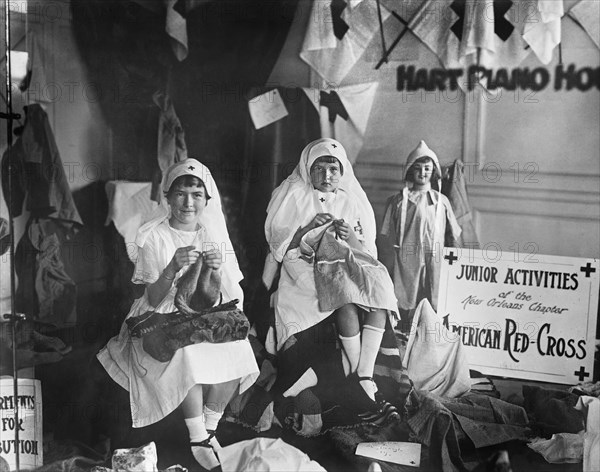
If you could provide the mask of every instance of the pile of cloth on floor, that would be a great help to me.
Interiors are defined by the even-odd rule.
[[[494,388],[484,390],[486,394],[478,393],[471,389],[472,381],[483,382],[481,378],[471,379],[464,347],[458,337],[449,336],[429,302],[425,299],[420,302],[412,317],[412,325],[403,358],[408,374],[414,386],[407,404],[407,414],[402,425],[375,428],[365,425],[355,428],[339,428],[331,431],[331,436],[341,454],[350,458],[359,443],[375,441],[402,441],[417,442],[423,445],[421,464],[426,470],[457,471],[472,470],[477,464],[463,461],[464,451],[492,446],[515,440],[526,441],[530,433],[528,426],[529,420],[524,408],[498,399]],[[380,462],[382,471],[395,471],[406,470],[403,466]],[[356,458],[358,462],[365,462],[364,458]]]
[[[255,330],[251,330],[249,337],[261,370],[260,376],[252,387],[230,403],[227,417],[229,421],[240,423],[257,431],[266,431],[273,425],[281,425],[294,430],[297,434],[308,437],[321,434],[336,426],[346,426],[356,424],[360,421],[355,412],[356,406],[360,401],[354,386],[345,377],[333,319],[330,317],[314,326],[290,337],[286,343],[286,347],[275,355],[269,352],[257,337]],[[374,376],[380,392],[400,411],[404,411],[406,401],[413,387],[401,363],[398,346],[391,328],[384,335],[375,366]],[[286,397],[282,395],[309,367],[318,372],[318,377],[325,380],[293,397]]]
[[[464,452],[516,440],[526,442],[531,434],[528,415],[523,407],[500,400],[492,382],[476,372],[470,373],[461,338],[437,331],[446,329],[427,300],[423,300],[412,315],[412,327],[408,335],[396,332],[396,336],[384,337],[375,369],[375,378],[379,389],[401,414],[400,418],[375,424],[359,420],[352,412],[352,390],[346,385],[342,370],[332,364],[324,367],[328,370],[328,384],[308,388],[294,398],[285,398],[282,394],[289,386],[286,377],[298,378],[280,367],[294,365],[298,370],[314,364],[314,358],[333,359],[337,348],[335,327],[331,320],[325,320],[314,327],[294,335],[292,345],[275,356],[264,345],[252,329],[250,337],[262,372],[254,387],[232,401],[226,420],[250,426],[256,431],[266,431],[275,423],[304,436],[323,436],[329,438],[340,455],[366,470],[374,460],[354,455],[358,443],[394,441],[417,442],[423,445],[421,465],[444,471],[472,470],[477,464],[463,461]],[[405,466],[376,461],[383,472],[406,470]],[[485,386],[479,390],[472,389],[473,384]]]
[[[600,383],[587,382],[572,387],[567,390],[560,390],[528,385],[523,386],[524,405],[532,419],[532,427],[537,436],[527,445],[532,449],[542,455],[547,462],[554,463],[578,463],[583,462],[583,472],[600,471]]]

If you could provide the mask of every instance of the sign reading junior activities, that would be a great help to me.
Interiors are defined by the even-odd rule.
[[[466,347],[471,368],[487,374],[566,384],[573,384],[592,379],[598,305],[600,261],[596,259],[569,258],[534,254],[519,258],[517,254],[467,249],[445,248],[442,263],[438,309],[443,324],[450,330],[451,336],[459,336]]]

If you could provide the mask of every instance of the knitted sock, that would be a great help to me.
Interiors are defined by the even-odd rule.
[[[318,381],[315,371],[311,368],[309,368],[292,386],[283,393],[283,397],[294,397],[307,388],[309,388],[317,385]]]
[[[216,431],[220,420],[223,414],[222,412],[218,412],[213,410],[206,405],[204,405],[203,410],[205,427],[208,430]]]
[[[379,328],[369,325],[364,325],[362,335],[362,340],[360,354],[360,361],[357,370],[358,377],[372,377],[373,375],[376,358],[380,347],[384,331],[384,328]],[[360,381],[361,385],[367,394],[374,400],[377,387],[373,381]]]
[[[351,371],[350,361],[349,361],[344,349],[340,349],[340,351],[342,359],[342,365],[345,377],[347,377],[350,375]]]
[[[360,332],[354,336],[346,337],[339,335],[340,340],[342,344],[343,349],[346,355],[350,365],[350,374],[356,371],[359,364],[359,360],[361,355],[361,343]]]
[[[205,423],[203,417],[199,416],[200,417],[189,418],[185,418],[185,422],[188,429],[190,438],[190,442],[200,442],[208,438],[209,435],[206,429]]]
[[[217,439],[214,435],[218,427],[219,422],[223,414],[222,412],[218,412],[213,410],[204,404],[203,409],[203,413],[205,426],[208,434],[213,434],[213,436],[209,442],[215,451],[221,450],[221,446]]]

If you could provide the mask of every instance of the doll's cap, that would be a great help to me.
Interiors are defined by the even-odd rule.
[[[426,157],[430,157],[432,160],[438,171],[438,175],[442,176],[441,175],[441,171],[439,161],[437,156],[427,145],[424,140],[421,140],[417,146],[408,156],[405,169],[405,175],[418,158]]]
[[[320,157],[331,156],[337,158],[342,164],[347,161],[346,153],[341,143],[333,139],[328,138],[324,138],[315,142],[308,152],[307,163],[309,171],[313,163]]]
[[[167,169],[166,173],[163,180],[162,189],[164,193],[167,193],[175,180],[179,177],[186,175],[194,176],[202,180],[204,184],[207,193],[207,197],[210,197],[212,193],[212,188],[208,188],[211,186],[212,178],[208,169],[208,168],[195,159],[190,158],[177,162]]]

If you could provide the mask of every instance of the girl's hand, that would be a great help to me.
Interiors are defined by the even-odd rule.
[[[335,218],[332,214],[328,213],[318,213],[313,219],[309,225],[309,227],[314,229],[315,228],[319,227],[335,219]]]
[[[222,263],[222,255],[218,250],[213,248],[207,251],[202,254],[203,259],[203,263],[210,268],[215,270],[219,269]]]
[[[354,236],[354,232],[348,223],[343,220],[335,220],[333,223],[337,235],[341,240],[347,241],[351,236]]]
[[[299,227],[295,233],[288,247],[286,252],[298,247],[303,236],[310,231],[331,221],[335,219],[333,215],[329,213],[318,213],[307,225],[303,227]]]
[[[360,248],[360,245],[355,233],[350,224],[342,220],[335,220],[333,223],[337,236],[342,240],[348,242],[351,246]]]
[[[177,249],[172,259],[169,264],[170,268],[175,274],[185,266],[193,264],[196,262],[200,254],[195,246],[189,246],[183,247]]]

